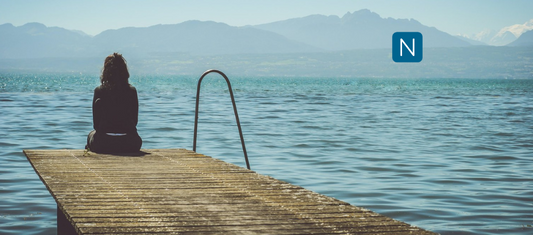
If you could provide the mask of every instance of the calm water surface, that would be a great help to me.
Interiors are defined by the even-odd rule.
[[[231,77],[252,170],[313,190],[441,234],[533,234],[533,217],[533,80],[427,79],[275,78],[235,78]],[[0,234],[56,234],[56,204],[22,153],[22,149],[79,149],[84,147],[87,133],[92,129],[91,98],[94,87],[98,85],[98,76],[1,74],[0,80]],[[129,79],[139,90],[140,111],[138,129],[144,141],[143,148],[192,148],[195,97],[197,77],[143,76]],[[200,108],[198,152],[245,167],[244,160],[228,92],[222,78],[210,75],[204,80]]]

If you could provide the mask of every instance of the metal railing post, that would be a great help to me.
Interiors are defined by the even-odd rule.
[[[239,132],[240,138],[245,159],[247,167],[250,171],[250,165],[248,159],[247,153],[243,136],[235,101],[230,82],[225,74],[218,70],[211,69],[203,73],[198,82],[196,99],[195,118],[194,132],[193,147],[193,151],[197,152],[196,151],[197,133],[198,122],[199,108],[199,102],[201,82],[206,75],[213,72],[217,73],[223,76],[227,83],[232,102],[234,112]]]

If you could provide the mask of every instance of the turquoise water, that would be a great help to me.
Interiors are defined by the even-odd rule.
[[[441,234],[533,234],[533,111],[533,80],[439,79],[267,78],[244,78],[231,76],[252,170],[313,190]],[[55,234],[55,202],[41,182],[22,153],[22,149],[83,149],[87,133],[92,129],[91,108],[92,91],[98,84],[98,76],[75,75],[1,74],[0,82],[0,234]],[[138,88],[140,107],[138,130],[144,141],[143,148],[192,148],[196,86],[198,77],[176,76],[131,77],[130,82]],[[197,151],[245,167],[244,160],[227,88],[222,78],[209,75],[203,82]]]

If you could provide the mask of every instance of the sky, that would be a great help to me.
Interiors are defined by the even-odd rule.
[[[498,30],[504,27],[516,24],[523,24],[533,18],[533,0],[378,0],[194,0],[185,1],[177,0],[116,0],[112,1],[94,0],[51,0],[47,1],[39,0],[0,0],[0,24],[9,23],[18,26],[31,22],[38,22],[50,27],[54,26],[74,30],[80,30],[90,35],[96,35],[108,29],[116,29],[126,27],[146,27],[158,24],[175,24],[190,20],[196,20],[222,22],[234,26],[254,25],[307,16],[314,14],[343,16],[346,12],[352,12],[362,9],[368,9],[385,18],[415,19],[425,25],[433,27],[453,35],[462,34],[470,35],[489,29]]]

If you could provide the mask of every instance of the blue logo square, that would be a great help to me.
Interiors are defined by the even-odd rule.
[[[397,32],[392,35],[392,57],[394,62],[402,63],[403,62],[421,62],[423,55],[423,41],[422,34],[418,32]]]

